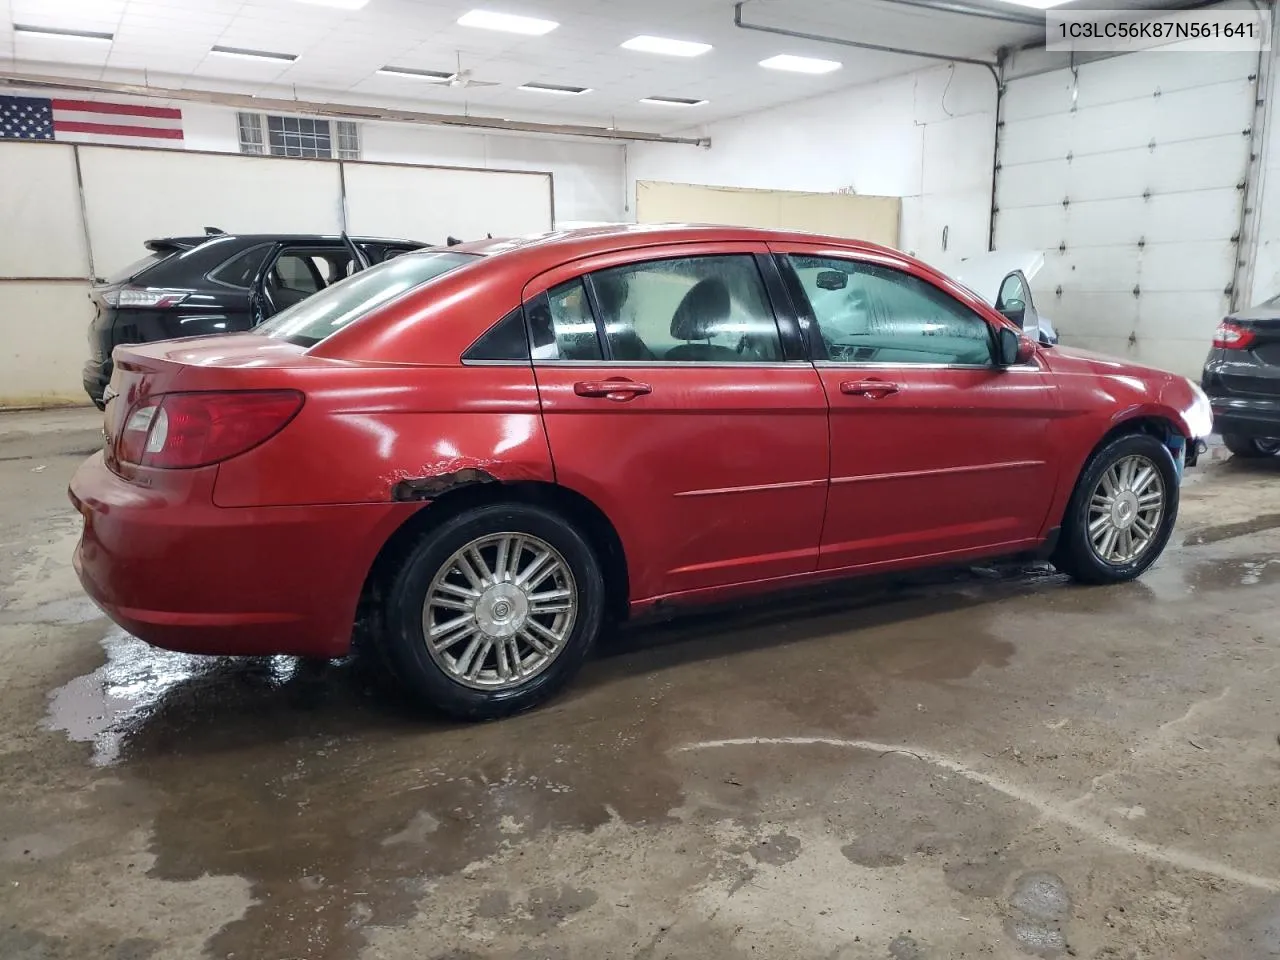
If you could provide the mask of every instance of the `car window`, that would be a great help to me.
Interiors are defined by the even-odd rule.
[[[273,278],[277,286],[291,291],[310,294],[317,292],[323,287],[323,280],[311,257],[295,253],[284,253],[276,261],[272,268]]]
[[[528,361],[530,357],[530,350],[526,334],[524,317],[521,308],[517,308],[505,316],[481,336],[463,355],[463,361]]]
[[[235,255],[213,270],[209,275],[210,279],[229,286],[248,289],[271,248],[270,244],[263,244],[246,249]]]
[[[1024,307],[1028,301],[1020,273],[1013,273],[1006,277],[1001,286],[997,303],[1002,308],[1012,302],[1021,303]]]
[[[131,263],[127,266],[114,272],[103,281],[108,284],[124,283],[136,277],[172,256],[176,251],[167,249],[159,252],[153,252]]]
[[[475,254],[440,252],[407,254],[360,272],[281,312],[256,329],[261,334],[310,347],[380,306],[478,258]]]
[[[809,300],[828,358],[837,362],[989,365],[992,359],[991,332],[986,322],[968,307],[927,282],[900,270],[844,259],[791,255],[789,259]]]
[[[532,354],[534,360],[601,360],[602,354],[594,317],[590,307],[584,283],[580,278],[560,285],[535,298],[526,306]]]
[[[740,362],[781,361],[782,353],[778,327],[753,255],[716,255],[651,261],[598,271],[589,277],[613,360],[638,362]]]

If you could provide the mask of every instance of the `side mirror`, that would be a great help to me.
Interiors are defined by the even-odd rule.
[[[830,270],[828,271],[820,271],[816,276],[816,284],[819,289],[828,290],[828,291],[844,289],[848,286],[849,275],[841,271]]]
[[[1026,307],[1025,302],[1018,300],[1010,300],[1005,302],[999,312],[1021,329],[1023,328],[1025,323]]]
[[[1034,355],[1036,349],[1035,345],[1031,340],[1008,328],[1002,327],[998,332],[998,365],[1002,367],[1008,367],[1029,362]]]

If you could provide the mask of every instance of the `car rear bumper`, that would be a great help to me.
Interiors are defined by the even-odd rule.
[[[1248,438],[1262,438],[1269,439],[1280,438],[1280,397],[1275,399],[1211,396],[1215,431],[1221,434],[1233,434]]]
[[[94,404],[101,410],[104,406],[103,396],[112,374],[112,362],[109,358],[101,361],[91,359],[85,363],[82,369],[82,381],[84,389]]]
[[[87,593],[110,618],[131,633],[154,646],[182,652],[224,655],[289,654],[333,658],[348,653],[358,597],[374,558],[396,527],[422,504],[385,503],[327,506],[224,508],[213,506],[210,495],[216,469],[165,472],[192,475],[168,492],[128,482],[109,471],[99,453],[82,464],[70,483],[69,496],[85,521],[73,564]]]

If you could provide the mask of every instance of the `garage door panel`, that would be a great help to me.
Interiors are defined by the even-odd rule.
[[[1123,246],[1143,241],[1186,242],[1206,240],[1230,240],[1239,227],[1238,192],[1233,189],[1109,200],[1021,208],[1000,206],[996,217],[998,247],[1031,247],[1039,249],[1054,249],[1065,243],[1068,250],[1083,246]]]
[[[1206,52],[1188,56],[1184,53],[1147,52],[1141,54],[1140,71],[1127,57],[1117,57],[1092,63],[1080,71],[1077,102],[1079,110],[1128,100],[1154,100],[1157,90],[1162,97],[1178,91],[1201,88],[1221,83],[1246,82],[1257,67],[1257,54],[1236,52]]]
[[[1047,303],[1037,302],[1037,307],[1053,320],[1060,336],[1069,343],[1073,337],[1093,336],[1127,337],[1137,324],[1138,310],[1137,299],[1130,294],[1116,292],[1104,293],[1064,287],[1062,295]]]
[[[1215,137],[1234,137],[1247,146],[1246,131],[1252,123],[1252,82],[1245,80],[1206,88],[1180,91],[1153,98],[1115,103],[1069,113],[1006,122],[1001,135],[1000,163],[1009,165],[1041,160],[1111,153],[1118,150],[1149,147],[1153,141],[1158,147],[1171,143]]]
[[[1099,292],[1064,287],[1062,294],[1037,303],[1038,308],[1053,321],[1063,342],[1072,343],[1083,337],[1106,337],[1126,339],[1132,334],[1137,341],[1155,341],[1165,339],[1184,339],[1198,342],[1207,350],[1214,329],[1226,311],[1224,295],[1212,292],[1192,293],[1177,292],[1143,293],[1136,297],[1130,292]]]
[[[1229,274],[1235,254],[1235,244],[1220,242],[1166,243],[1147,244],[1144,248],[1108,246],[1075,248],[1045,259],[1045,267],[1035,276],[1033,285],[1037,290],[1084,284],[1099,292],[1131,292],[1136,285],[1143,293],[1190,291],[1221,292],[1223,276]]]
[[[1158,338],[1147,338],[1139,337],[1128,356],[1137,361],[1160,369],[1170,371],[1198,381],[1211,344],[1211,337],[1173,338],[1163,336]]]
[[[1201,358],[1210,345],[1215,328],[1229,309],[1228,299],[1220,292],[1188,292],[1143,293],[1139,300],[1138,322],[1135,331],[1139,339],[1161,340],[1166,339],[1187,339],[1202,343]]]
[[[1018,121],[1006,121],[1001,131],[999,159],[1002,166],[1008,166],[1054,159],[1064,159],[1071,151],[1073,126],[1069,115],[1050,115]]]
[[[1076,114],[1076,154],[1083,154],[1145,144],[1153,140],[1158,143],[1229,134],[1242,135],[1252,120],[1252,83],[1243,80],[1232,83],[1173,92],[1161,97],[1109,104],[1090,109],[1079,109]],[[1187,121],[1194,116],[1194,126]]]
[[[1075,335],[1070,337],[1062,336],[1061,341],[1064,345],[1104,355],[1123,359],[1128,357],[1135,352],[1129,343],[1127,336],[1083,335]]]
[[[1246,172],[1246,159],[1237,149],[1233,138],[1212,138],[1158,145],[1154,150],[1144,147],[1110,153],[1002,167],[997,193],[997,206],[1011,200],[1026,205],[1059,203],[1065,198],[1080,201],[1140,196],[1147,191],[1156,194],[1218,188],[1233,188],[1243,180]]]
[[[1006,123],[1047,116],[1067,113],[1071,109],[1073,84],[1071,76],[1067,71],[1056,71],[1010,82],[1001,100],[1001,117]]]

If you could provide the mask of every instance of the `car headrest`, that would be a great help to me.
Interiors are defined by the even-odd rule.
[[[721,278],[707,277],[696,283],[682,298],[671,320],[670,333],[674,339],[689,341],[708,339],[716,335],[717,328],[729,318],[731,311],[731,300],[727,286]]]

